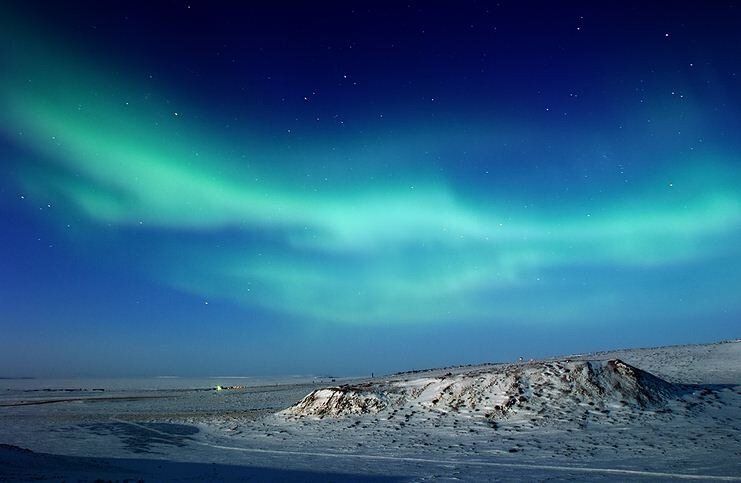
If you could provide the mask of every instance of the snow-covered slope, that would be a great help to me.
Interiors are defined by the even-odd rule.
[[[366,384],[361,386],[349,386],[318,389],[313,391],[298,403],[286,410],[285,414],[301,415],[334,416],[353,414],[362,414],[375,413],[388,406],[390,395],[382,392],[374,392],[371,385]]]
[[[452,477],[476,482],[494,478],[484,468],[496,469],[496,479],[517,481],[545,479],[618,481],[690,478],[741,481],[739,465],[741,434],[741,388],[738,377],[741,342],[728,342],[712,344],[612,351],[513,364],[492,364],[412,371],[314,391],[298,403],[251,426],[222,424],[225,433],[241,433],[237,436],[299,453],[324,447],[328,452],[382,458],[455,464],[470,461],[466,471],[430,473],[431,479]],[[510,478],[500,472],[510,463],[527,472]],[[559,474],[538,475],[529,471],[547,468]],[[567,474],[576,467],[591,474]]]
[[[376,413],[408,407],[444,413],[477,413],[493,421],[517,414],[527,413],[544,421],[570,406],[588,405],[606,414],[612,411],[660,406],[668,399],[680,395],[684,386],[670,383],[616,359],[606,361],[570,360],[472,368],[468,371],[455,374],[449,373],[434,377],[422,377],[342,386],[315,390],[298,403],[284,411],[284,415],[291,417],[313,417],[317,418]]]

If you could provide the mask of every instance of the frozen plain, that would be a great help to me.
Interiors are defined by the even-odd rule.
[[[242,380],[162,380],[113,384],[107,381],[67,381],[53,387],[46,381],[4,381],[0,405],[0,481],[48,480],[241,481],[525,481],[653,481],[662,480],[741,481],[741,341],[712,344],[612,351],[509,364],[495,364],[417,371],[372,379],[335,381],[307,379],[286,381]],[[211,390],[217,384],[243,386],[235,389]]]

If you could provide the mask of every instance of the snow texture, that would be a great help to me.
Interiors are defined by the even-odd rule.
[[[500,419],[528,415],[545,421],[558,415],[557,409],[585,403],[602,412],[639,409],[664,405],[669,398],[677,398],[688,389],[681,385],[670,383],[616,359],[604,361],[559,361],[497,366],[473,369],[459,374],[448,373],[442,376],[349,385],[315,390],[299,402],[281,413],[286,416],[322,418],[403,410],[407,408],[443,413],[462,413],[483,412],[483,416],[494,424]]]
[[[181,481],[491,481],[657,481],[662,480],[741,481],[741,341],[712,344],[621,350],[510,364],[490,364],[417,371],[328,385],[319,381],[261,385],[258,381],[221,391],[205,388],[130,389],[98,386],[102,391],[53,388],[47,391],[8,388],[0,393],[0,481],[120,480]]]

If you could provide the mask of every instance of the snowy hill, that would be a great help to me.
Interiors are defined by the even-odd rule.
[[[493,421],[519,415],[525,415],[544,422],[570,407],[587,406],[604,414],[616,411],[653,407],[659,408],[668,400],[682,394],[683,386],[667,382],[617,359],[605,361],[572,360],[476,367],[454,374],[449,372],[435,377],[418,377],[389,380],[314,390],[298,403],[282,412],[284,416],[321,418],[394,411],[403,408],[483,417]]]

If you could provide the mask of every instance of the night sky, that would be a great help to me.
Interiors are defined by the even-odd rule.
[[[294,2],[185,2],[3,2],[0,22],[0,376],[362,374],[634,346],[703,342],[741,336],[741,6],[730,2],[519,2]]]

